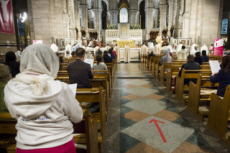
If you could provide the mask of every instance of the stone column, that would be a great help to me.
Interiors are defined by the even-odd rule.
[[[75,0],[74,3],[75,17],[75,28],[79,29],[78,30],[78,37],[77,35],[78,39],[81,39],[81,33],[80,18],[80,0]]]
[[[146,0],[145,3],[145,23],[146,35],[146,39],[147,41],[150,37],[150,32],[153,26],[153,16],[154,4],[153,0]]]
[[[138,10],[129,10],[129,21],[130,25],[132,25],[136,24],[136,16],[138,12]]]
[[[85,30],[86,34],[87,39],[89,37],[88,28],[88,6],[84,4],[80,5],[80,6],[82,13],[81,12],[82,16],[82,23],[83,27],[81,27]]]
[[[172,28],[173,24],[173,20],[174,6],[174,0],[168,0],[169,9],[168,24],[168,36],[171,37],[172,37],[171,34],[170,29]]]
[[[159,7],[160,11],[160,32],[159,30],[160,34],[161,35],[162,35],[162,31],[167,28],[166,22],[167,14],[167,7],[166,0],[161,0],[160,3]]]
[[[98,34],[98,40],[101,41],[102,39],[102,32],[101,34],[102,28],[102,9],[93,9],[94,14],[95,12],[94,29],[96,30]]]
[[[116,10],[109,10],[110,16],[110,22],[109,23],[116,25],[117,25],[118,21],[118,11]]]

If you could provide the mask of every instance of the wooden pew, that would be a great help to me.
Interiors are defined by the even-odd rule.
[[[187,107],[196,115],[203,121],[204,121],[204,116],[206,116],[210,113],[209,112],[207,109],[207,107],[200,107],[200,102],[204,103],[204,102],[208,104],[205,105],[210,105],[207,103],[209,103],[211,99],[211,94],[216,92],[216,89],[212,89],[214,87],[218,88],[217,87],[219,86],[219,83],[211,83],[209,78],[205,78],[207,79],[202,79],[197,81],[197,84],[195,84],[192,82],[189,83],[189,91],[188,102]],[[208,74],[211,75],[211,73]]]
[[[211,95],[210,109],[209,113],[209,117],[208,121],[207,126],[230,145],[230,142],[229,137],[226,137],[227,126],[228,124],[230,113],[229,114],[230,108],[230,86],[227,86],[226,89],[224,99],[221,99],[218,95],[214,94]]]
[[[92,103],[99,102],[100,106],[100,112],[98,113],[93,113],[96,114],[98,117],[98,122],[100,122],[101,135],[102,139],[103,139],[106,129],[106,115],[105,98],[105,90],[101,89],[103,88],[101,87],[97,88],[93,88],[77,89],[76,98],[80,103],[85,102]],[[87,106],[81,105],[84,108],[89,106]]]
[[[99,153],[98,147],[98,143],[97,128],[95,128],[97,123],[97,119],[95,115],[90,114],[88,109],[83,109],[84,116],[83,120],[79,123],[75,124],[76,123],[73,123],[74,131],[74,133],[81,133],[81,134],[74,136],[74,142],[78,144],[86,145],[87,147],[87,153]],[[15,128],[17,121],[11,117],[12,116],[8,113],[0,113],[0,134],[12,134],[12,138],[9,138],[0,140],[0,152],[3,153],[16,153],[16,143],[15,139],[17,132],[16,128]],[[76,147],[76,150],[82,150],[78,147]]]
[[[166,88],[167,89],[170,91],[173,91],[174,90],[174,86],[172,86],[172,82],[173,83],[175,78],[178,74],[180,70],[181,66],[182,65],[170,65],[170,67],[168,71],[167,72]]]

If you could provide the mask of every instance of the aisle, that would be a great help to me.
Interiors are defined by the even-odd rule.
[[[221,153],[230,152],[230,148],[221,140],[215,135],[181,103],[174,98],[165,88],[146,71],[145,72],[139,63],[132,63],[130,64],[118,64],[116,75],[117,79],[115,80],[112,100],[108,118],[106,137],[106,141],[104,145],[104,153],[163,153],[186,153],[190,152],[193,153],[214,152]]]

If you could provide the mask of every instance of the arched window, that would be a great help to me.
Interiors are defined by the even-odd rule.
[[[125,8],[121,8],[120,11],[120,23],[128,23],[128,10]]]
[[[223,19],[222,22],[221,34],[227,34],[228,32],[228,19]]]

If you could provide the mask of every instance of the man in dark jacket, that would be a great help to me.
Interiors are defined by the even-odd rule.
[[[90,80],[91,79],[93,79],[93,73],[92,73],[90,64],[88,64],[84,62],[85,54],[85,50],[82,48],[78,48],[76,51],[76,60],[70,63],[69,64],[67,68],[67,72],[68,70],[70,84],[72,84],[77,83],[77,87],[80,88],[92,88],[92,86]]]
[[[181,74],[183,69],[188,70],[200,70],[200,65],[194,61],[194,57],[192,55],[188,55],[187,59],[187,63],[183,64],[179,73],[179,77],[181,77]],[[196,83],[196,80],[192,79],[185,79],[184,84],[190,85],[189,84],[189,82],[192,81],[195,83]]]

